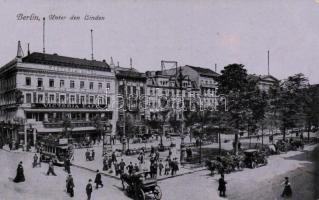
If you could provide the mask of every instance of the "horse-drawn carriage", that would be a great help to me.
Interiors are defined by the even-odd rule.
[[[249,149],[244,151],[245,158],[244,161],[246,167],[250,168],[254,168],[260,166],[267,165],[268,162],[265,154],[256,149]]]
[[[220,156],[216,157],[216,159],[212,160],[208,160],[207,159],[206,164],[209,171],[210,169],[212,176],[216,170],[219,174],[228,173],[230,173],[236,170],[241,170],[245,167],[244,164],[244,157],[241,155],[226,155],[224,156]]]
[[[121,179],[123,188],[127,193],[128,195],[136,200],[144,200],[146,199],[146,195],[153,195],[156,200],[160,200],[162,196],[162,193],[160,188],[157,184],[157,182],[156,178],[151,178],[150,173],[146,171],[142,172],[135,173],[131,175],[125,174],[121,175]]]
[[[277,140],[276,145],[278,151],[281,152],[286,152],[291,150],[295,151],[299,149],[303,149],[304,148],[304,144],[303,140],[299,139],[292,139],[292,137],[289,141],[281,140]]]

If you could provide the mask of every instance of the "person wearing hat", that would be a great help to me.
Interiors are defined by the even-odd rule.
[[[54,169],[54,165],[52,160],[50,160],[48,169],[47,174],[48,175],[50,175],[50,173],[55,176],[57,176],[55,173]]]
[[[220,179],[219,180],[219,184],[218,188],[220,197],[226,197],[226,185],[227,183],[224,179],[224,175],[222,174]]]
[[[17,183],[22,182],[26,181],[25,180],[24,172],[22,164],[22,161],[20,161],[17,168],[17,172],[16,176],[13,181]]]
[[[285,181],[281,184],[284,185],[284,189],[281,195],[281,197],[291,197],[292,195],[292,191],[291,186],[289,180],[289,178],[287,177],[285,177]]]
[[[68,176],[66,187],[67,185],[67,193],[71,194],[70,195],[70,197],[74,197],[74,187],[75,187],[72,175],[70,174],[69,173],[69,178]]]
[[[90,178],[89,181],[86,187],[87,200],[90,200],[91,198],[91,194],[93,190],[92,187],[92,183],[91,185],[92,180]]]
[[[94,181],[96,184],[96,188],[97,190],[100,184],[103,188],[103,184],[101,178],[101,172],[100,174],[99,170],[97,170],[97,175],[96,173],[95,181]]]

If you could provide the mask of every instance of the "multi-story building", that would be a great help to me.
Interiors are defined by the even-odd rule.
[[[253,74],[248,76],[251,76],[249,77],[255,79],[257,82],[258,87],[261,91],[266,92],[268,92],[272,85],[273,86],[279,84],[280,80],[279,80],[273,76],[271,75],[257,75]]]
[[[23,143],[28,142],[31,144],[35,142],[37,136],[45,134],[61,134],[63,130],[63,121],[68,118],[71,122],[70,130],[73,137],[99,137],[95,129],[92,119],[98,116],[109,120],[115,128],[117,117],[117,112],[114,112],[115,92],[115,78],[113,70],[105,61],[100,61],[81,59],[62,56],[55,54],[32,53],[24,57],[22,55],[22,50],[19,44],[17,57],[12,61],[0,68],[0,121],[2,121],[2,131],[7,133],[11,131],[10,137],[17,143]],[[14,132],[8,125],[18,122],[22,128]],[[3,130],[4,126],[8,130]]]
[[[217,84],[216,79],[219,75],[219,74],[208,68],[197,67],[188,65],[178,67],[182,73],[184,75],[188,77],[194,88],[192,90],[191,94],[197,97],[200,97],[202,106],[207,107],[216,108],[217,103],[218,101],[216,93],[217,91]],[[169,74],[172,75],[176,74],[176,69],[169,69],[164,71]]]
[[[184,108],[190,105],[192,95],[199,93],[198,89],[195,87],[195,83],[186,75],[183,75],[182,71],[176,68],[173,74],[169,70],[153,71],[147,71],[146,74],[147,79],[146,102],[146,117],[148,120],[155,119],[163,120],[165,121],[164,126],[165,132],[169,131],[170,127],[168,123],[170,117],[176,117],[176,120],[182,120]],[[163,110],[169,110],[166,116],[162,116]],[[163,117],[167,118],[164,120]]]
[[[118,109],[118,118],[117,129],[118,127],[117,133],[123,136],[125,133],[123,129],[124,127],[124,122],[130,120],[134,123],[136,133],[132,134],[141,134],[145,133],[145,122],[144,124],[145,116],[145,99],[146,81],[146,77],[144,73],[139,73],[136,69],[132,68],[115,67],[115,74],[117,81],[117,85],[116,85],[119,102]]]

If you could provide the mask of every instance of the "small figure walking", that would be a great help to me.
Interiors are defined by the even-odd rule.
[[[287,177],[285,177],[285,181],[280,185],[284,185],[284,189],[281,195],[281,197],[285,198],[286,197],[288,198],[292,196],[292,191],[291,186],[289,180],[289,178]]]
[[[101,177],[101,174],[98,169],[97,172],[95,179],[96,187],[97,190],[100,185],[103,187],[103,185]]]
[[[218,188],[220,197],[226,197],[225,191],[226,193],[226,185],[227,183],[224,179],[224,175],[222,174],[220,179],[219,180],[219,184]]]
[[[89,180],[89,181],[86,187],[87,199],[87,200],[91,200],[91,194],[93,190],[91,182],[93,181],[90,179]]]
[[[67,182],[66,185],[67,189],[67,193],[69,193],[70,197],[74,197],[74,187],[75,187],[72,175],[70,173],[69,176],[66,181]]]
[[[50,175],[50,173],[55,176],[57,176],[54,171],[54,166],[52,160],[49,162],[49,167],[47,173],[47,175]]]
[[[95,151],[93,149],[91,152],[91,160],[94,160],[95,156]]]
[[[87,150],[85,153],[86,161],[90,161],[91,160],[90,157],[90,153],[88,149]]]
[[[164,175],[169,175],[170,168],[169,164],[166,163],[165,166],[165,170]]]
[[[36,167],[38,162],[38,158],[37,154],[34,154],[33,159],[33,168],[35,168]]]
[[[162,160],[161,159],[158,166],[159,170],[159,175],[162,176],[162,171],[164,167],[163,162],[162,164]]]
[[[70,166],[71,166],[71,162],[69,158],[67,158],[64,163],[65,167],[65,171],[69,174],[71,173]]]
[[[17,183],[22,182],[26,181],[25,180],[24,172],[22,164],[22,162],[21,160],[19,164],[18,164],[16,177],[15,177],[13,181]]]

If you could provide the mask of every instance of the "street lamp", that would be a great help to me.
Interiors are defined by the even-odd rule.
[[[179,73],[177,77],[177,80],[179,84],[180,95],[181,101],[181,122],[182,120],[181,127],[181,141],[180,148],[181,152],[180,157],[180,162],[184,161],[185,153],[184,135],[184,119],[183,114],[184,108],[183,95],[182,90],[183,92],[183,81],[187,79],[185,78],[188,76],[184,76],[182,73],[182,69],[180,66],[179,71]],[[177,74],[177,69],[176,72]]]

